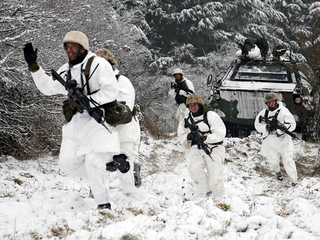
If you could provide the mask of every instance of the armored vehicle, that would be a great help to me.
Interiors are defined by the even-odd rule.
[[[314,135],[312,138],[315,138],[316,131],[315,130],[315,125],[313,121],[314,108],[312,104],[311,87],[303,73],[297,69],[297,64],[290,62],[285,62],[278,60],[256,60],[244,61],[239,59],[233,62],[223,75],[219,74],[214,81],[212,75],[208,75],[207,84],[211,88],[210,93],[210,104],[223,120],[227,129],[227,136],[240,137],[248,136],[254,128],[254,122],[255,118],[260,111],[266,107],[264,100],[266,94],[270,92],[275,92],[286,107],[288,108],[295,118],[297,125],[296,132],[303,133],[303,138],[307,135]]]

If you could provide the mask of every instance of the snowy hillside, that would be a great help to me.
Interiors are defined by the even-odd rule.
[[[226,191],[224,196],[204,198],[196,195],[188,175],[182,149],[174,135],[171,139],[155,140],[144,134],[140,149],[143,183],[133,198],[126,196],[122,193],[115,173],[110,173],[113,210],[97,211],[95,201],[89,197],[89,188],[86,180],[68,176],[60,172],[57,165],[57,158],[50,156],[36,160],[20,161],[10,157],[0,159],[0,239],[147,239],[202,239],[260,239],[270,240],[275,239],[320,239],[320,176],[310,177],[315,165],[319,167],[319,145],[295,140],[295,157],[298,167],[299,184],[293,188],[285,175],[285,180],[280,184],[269,170],[265,160],[258,155],[261,143],[259,135],[253,135],[245,139],[229,138],[224,141],[227,151],[225,169],[225,181]]]

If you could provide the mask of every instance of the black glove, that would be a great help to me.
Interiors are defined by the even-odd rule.
[[[32,44],[33,43],[28,43],[26,44],[25,45],[23,49],[24,53],[24,55],[25,59],[29,66],[30,65],[31,65],[35,63],[37,59],[37,49],[34,50]]]

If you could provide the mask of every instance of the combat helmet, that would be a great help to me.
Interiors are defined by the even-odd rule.
[[[269,92],[271,93],[266,94],[265,99],[265,103],[268,104],[268,102],[275,101],[277,101],[275,102],[279,101],[279,99],[277,95],[273,92]]]
[[[201,105],[204,105],[204,101],[202,99],[200,95],[196,94],[192,94],[188,96],[186,102],[186,106],[189,107],[189,104],[193,103],[197,103]]]
[[[116,63],[114,56],[110,50],[106,49],[100,49],[95,52],[96,55],[106,59],[111,65],[115,65]]]
[[[180,68],[176,68],[175,70],[174,68],[173,75],[174,76],[176,74],[181,74],[183,77],[183,73],[181,69]]]
[[[79,31],[69,31],[65,36],[63,40],[63,45],[65,48],[65,43],[67,43],[67,42],[80,44],[85,50],[89,51],[89,42],[87,36],[83,33]]]

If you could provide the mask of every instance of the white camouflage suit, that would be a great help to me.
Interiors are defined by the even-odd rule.
[[[295,183],[297,182],[297,172],[295,163],[293,159],[293,145],[292,141],[291,136],[285,133],[279,136],[278,136],[276,131],[269,132],[266,127],[265,121],[259,122],[259,116],[265,117],[266,108],[261,111],[256,118],[254,123],[256,130],[262,134],[263,141],[260,154],[266,157],[270,165],[271,170],[275,172],[280,172],[280,156],[282,160],[284,167],[292,182]],[[268,112],[268,118],[274,117],[278,110],[280,110],[277,117],[277,120],[288,128],[289,131],[293,131],[296,127],[296,123],[294,118],[290,112],[287,108],[283,106],[282,102],[278,102],[279,107],[277,109]]]
[[[88,177],[89,184],[91,188],[95,201],[98,205],[102,204],[109,203],[109,193],[108,182],[106,176],[106,163],[113,161],[112,156],[120,154],[120,147],[117,127],[113,127],[106,123],[107,127],[113,132],[110,133],[100,124],[95,121],[85,110],[84,113],[77,112],[68,123],[63,126],[62,131],[62,140],[59,159],[59,165],[61,170],[69,174],[76,176]],[[93,61],[90,70],[91,77],[89,81],[90,89],[92,93],[89,97],[99,104],[103,104],[111,102],[117,99],[118,95],[118,82],[113,72],[112,67],[105,59],[96,56]],[[43,94],[48,95],[62,94],[67,95],[65,88],[57,81],[53,81],[51,77],[47,75],[41,66],[38,71],[31,73],[37,87]],[[87,55],[81,63],[77,64],[70,68],[72,79],[77,81],[78,86],[82,86],[81,81],[81,74],[85,82],[85,77],[80,68],[84,69],[89,58],[96,55],[89,51]],[[66,81],[66,74],[70,64],[67,63],[59,68],[58,72]],[[86,88],[84,88],[84,94],[86,94]],[[94,74],[92,73],[96,67]]]
[[[137,147],[140,142],[140,127],[138,119],[135,117],[133,117],[131,122],[126,124],[116,126],[118,127],[120,143],[120,152],[127,156],[130,163],[130,170],[126,173],[121,173],[118,169],[117,172],[118,176],[122,184],[124,192],[131,192],[135,191],[133,171],[134,168],[133,163],[133,159],[137,160]],[[129,107],[132,112],[135,102],[135,90],[131,82],[127,77],[121,75],[118,77],[119,89],[118,101],[125,101]],[[115,76],[119,74],[119,71],[115,68],[114,72]]]
[[[185,126],[184,120],[180,122],[178,129],[178,137],[181,144],[186,150],[186,156],[188,173],[200,194],[206,194],[211,191],[216,196],[221,196],[224,192],[224,181],[223,168],[225,156],[225,147],[221,144],[216,144],[222,142],[226,134],[226,129],[224,124],[218,114],[212,111],[207,111],[208,126],[203,120],[204,115],[195,118],[190,114],[196,124],[201,132],[205,132],[209,131],[209,127],[210,126],[211,133],[206,133],[202,136],[207,136],[207,138],[204,142],[212,149],[211,158],[202,150],[199,150],[197,145],[191,146],[191,141],[187,139],[187,135],[191,132],[189,128]],[[188,121],[191,123],[190,118]],[[188,116],[184,117],[188,119]]]
[[[180,123],[183,119],[189,112],[189,110],[184,103],[183,103],[179,104],[179,105],[175,115],[175,119]],[[190,90],[194,92],[195,91],[194,88],[193,83],[189,80],[187,78],[183,77],[182,82],[185,81],[188,88]],[[175,99],[175,98],[177,94],[175,91],[175,89],[170,89],[168,93],[168,94],[171,98]],[[187,93],[187,92],[183,90],[179,90],[179,94],[186,97],[192,93]]]

